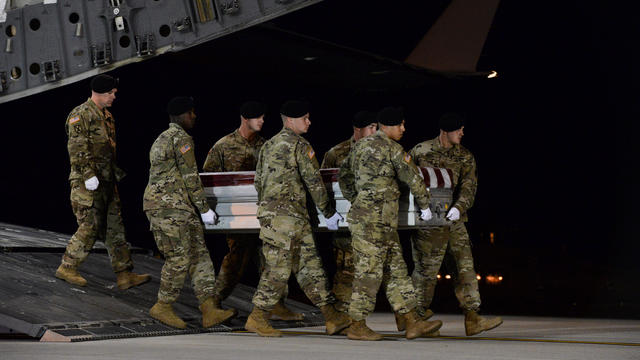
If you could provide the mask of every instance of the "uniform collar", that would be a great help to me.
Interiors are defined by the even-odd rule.
[[[105,108],[104,109],[100,109],[91,98],[88,98],[87,102],[86,102],[91,109],[95,112],[99,114],[104,118],[112,117],[109,111]]]
[[[459,145],[457,144],[453,144],[451,148],[446,148],[442,145],[440,141],[440,137],[439,136],[434,139],[434,145],[433,149],[442,152],[457,152]]]
[[[176,123],[171,122],[170,124],[169,122],[169,128],[174,128],[180,130],[184,132],[186,132],[186,130],[180,125]]]
[[[242,141],[250,145],[252,145],[259,141],[259,140],[261,137],[259,133],[256,133],[256,134],[253,139],[253,141],[249,141],[248,139],[244,138],[240,132],[238,127],[232,134],[235,137],[241,141]]]

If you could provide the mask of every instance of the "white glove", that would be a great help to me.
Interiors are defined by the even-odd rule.
[[[201,216],[203,223],[211,225],[215,224],[217,217],[216,213],[212,210],[210,208],[210,210],[203,214],[201,214]]]
[[[451,221],[456,221],[460,219],[460,211],[455,207],[454,207],[450,209],[446,216],[447,219]]]
[[[430,209],[428,207],[427,209],[421,210],[420,219],[424,221],[428,221],[432,219],[432,213]]]
[[[326,220],[327,228],[330,230],[338,230],[338,223],[340,220],[344,221],[343,217],[337,212],[334,215],[327,219]]]
[[[85,188],[88,190],[93,191],[97,189],[99,184],[99,181],[97,177],[95,176],[94,176],[87,180],[85,180]]]

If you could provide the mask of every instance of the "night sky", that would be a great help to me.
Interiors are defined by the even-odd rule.
[[[142,197],[148,174],[148,151],[152,142],[167,126],[165,103],[174,95],[190,94],[196,99],[197,125],[192,132],[200,165],[214,142],[239,126],[237,107],[247,99],[260,99],[269,105],[263,135],[270,138],[282,126],[277,112],[281,103],[290,98],[304,98],[312,102],[310,140],[320,156],[334,145],[350,136],[351,115],[362,108],[377,110],[386,105],[404,106],[408,130],[401,142],[406,149],[437,135],[437,117],[444,111],[461,111],[469,116],[463,144],[474,153],[479,167],[479,190],[468,222],[478,273],[502,273],[508,279],[499,287],[481,286],[486,309],[498,313],[587,316],[639,317],[640,293],[635,288],[640,271],[637,261],[638,246],[636,177],[637,169],[637,74],[632,71],[631,46],[636,43],[637,25],[602,5],[577,0],[560,2],[504,1],[500,4],[478,65],[478,71],[497,70],[498,79],[450,79],[401,64],[449,2],[436,0],[420,6],[414,1],[350,1],[328,0],[269,22],[175,54],[168,54],[111,71],[121,82],[112,111],[118,125],[118,164],[130,175],[120,184],[128,241],[140,247],[156,249],[142,210]],[[2,201],[0,221],[72,234],[76,225],[68,199],[68,159],[63,123],[69,111],[89,96],[88,81],[84,81],[0,105],[3,123],[4,170],[0,182]],[[452,293],[438,290],[440,311],[456,311]],[[217,264],[226,251],[223,241],[208,235],[209,245]],[[363,68],[366,73],[384,71],[383,75],[361,76]],[[312,62],[301,60],[308,56],[318,57]],[[326,255],[328,241],[320,249]]]

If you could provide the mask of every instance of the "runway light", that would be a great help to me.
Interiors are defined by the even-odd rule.
[[[489,284],[495,285],[499,283],[503,280],[503,277],[498,275],[487,275],[485,278],[486,282]]]
[[[493,245],[495,241],[495,234],[492,232],[491,231],[489,235],[490,239],[490,243]]]
[[[499,75],[498,74],[495,70],[492,70],[490,74],[487,75],[487,78],[495,78]]]
[[[498,278],[499,281],[502,281],[503,279],[502,275],[501,277],[500,275]]]
[[[441,279],[441,275],[439,274],[437,274],[437,279]]]
[[[476,280],[481,280],[482,278],[478,273],[476,277],[478,279]]]
[[[317,59],[317,57],[314,57],[311,56],[307,57],[302,58],[306,61],[313,61]]]
[[[448,274],[444,277],[447,279],[451,279],[451,275]]]

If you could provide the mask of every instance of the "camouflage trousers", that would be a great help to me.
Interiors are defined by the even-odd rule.
[[[231,293],[242,277],[249,261],[252,260],[257,266],[260,272],[262,272],[263,264],[261,249],[261,242],[257,236],[252,234],[235,234],[226,238],[229,250],[223,259],[216,281],[215,290],[216,297],[222,300],[226,299]]]
[[[133,269],[129,246],[126,241],[124,227],[121,212],[121,204],[116,184],[104,181],[100,183],[98,189],[91,191],[86,190],[83,180],[71,180],[71,204],[78,223],[78,229],[71,238],[62,259],[62,265],[71,268],[76,268],[85,261],[96,240],[104,243],[111,261],[113,271],[117,273],[123,271]]]
[[[151,224],[151,228],[158,248],[165,258],[165,262],[162,268],[160,286],[158,293],[158,301],[165,303],[172,303],[176,301],[183,287],[187,274],[191,279],[191,284],[199,303],[203,303],[206,299],[213,296],[215,283],[215,271],[207,248],[204,239],[203,226],[198,216],[192,213],[181,210],[170,209],[148,210],[146,214]]]
[[[348,314],[356,321],[364,320],[374,310],[378,291],[382,285],[388,300],[394,311],[404,314],[415,308],[417,304],[414,287],[408,273],[407,266],[404,260],[398,234],[396,229],[385,225],[372,223],[350,223],[354,260],[354,274],[352,295]]]
[[[293,272],[301,288],[314,305],[319,307],[336,302],[333,296],[328,290],[327,277],[313,239],[311,227],[308,220],[294,217],[282,216],[276,216],[267,218],[260,218],[261,229],[260,237],[263,241],[262,249],[265,261],[265,267],[260,279],[257,290],[253,298],[253,304],[262,310],[271,311],[274,306],[284,295],[288,281],[292,272]]]
[[[353,252],[350,233],[335,233],[333,239],[333,250],[336,263],[336,272],[333,279],[333,285],[332,290],[335,295],[337,301],[335,306],[338,310],[347,313],[351,300],[353,280],[354,271]]]
[[[437,275],[441,267],[445,253],[449,253],[454,260],[457,270],[457,275],[455,279],[455,294],[462,309],[475,311],[479,309],[481,302],[468,232],[463,222],[457,222],[449,226],[437,227],[421,230],[417,230],[412,239],[413,257],[415,266],[412,277],[418,296],[419,307],[430,308],[433,298],[437,281]]]

